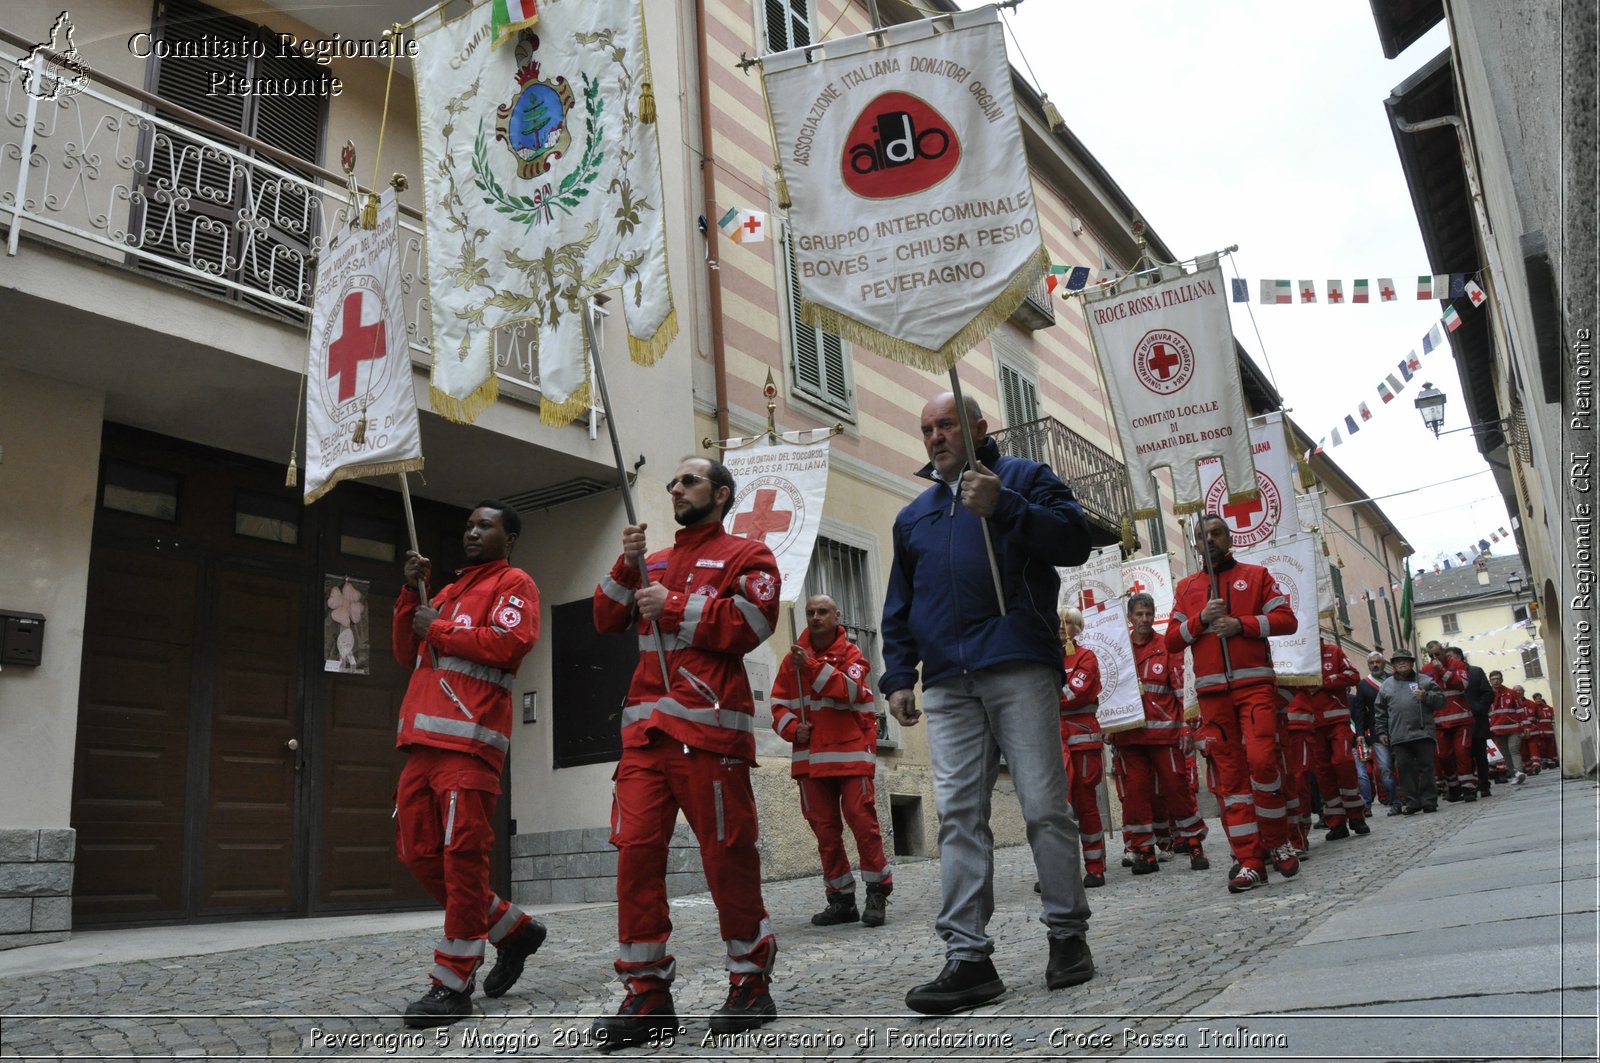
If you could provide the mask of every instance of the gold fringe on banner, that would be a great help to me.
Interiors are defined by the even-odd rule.
[[[572,392],[564,402],[557,403],[545,396],[541,396],[539,414],[541,422],[552,427],[563,427],[570,424],[589,409],[593,404],[593,393],[590,380],[586,375],[584,382]]]
[[[1236,492],[1229,492],[1228,501],[1231,504],[1259,500],[1261,492],[1258,486],[1244,491]]]
[[[1275,679],[1276,685],[1290,687],[1321,687],[1323,680],[1320,674],[1313,676],[1278,673]]]
[[[1122,530],[1121,547],[1124,555],[1131,554],[1135,548],[1135,542],[1132,519],[1125,515],[1122,522]]]
[[[1199,514],[1205,511],[1205,504],[1203,499],[1189,502],[1180,501],[1175,503],[1173,509],[1174,514],[1180,516],[1195,514]]]
[[[930,372],[947,372],[974,346],[1006,320],[1034,289],[1050,262],[1048,252],[1041,246],[1020,268],[1002,292],[940,348],[935,350],[891,336],[855,319],[828,308],[802,300],[802,317],[807,323],[869,348],[879,355]]]
[[[457,398],[430,384],[430,402],[435,412],[455,423],[470,423],[496,402],[498,395],[498,380],[492,372],[489,377],[465,398]]]
[[[661,358],[677,335],[678,327],[676,308],[673,306],[666,318],[651,337],[643,339],[628,335],[629,354],[634,363],[643,366],[651,366]]]
[[[329,491],[338,483],[347,480],[366,477],[374,477],[418,471],[423,468],[423,459],[419,457],[400,461],[348,466],[335,470],[329,479],[314,491],[307,494],[303,503],[310,505]]]
[[[1131,515],[1133,520],[1145,520],[1154,519],[1160,516],[1160,509],[1147,507],[1145,508],[1136,508]]]

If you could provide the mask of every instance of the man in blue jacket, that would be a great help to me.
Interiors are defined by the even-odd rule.
[[[935,483],[899,513],[894,525],[892,563],[883,621],[885,672],[881,686],[899,723],[913,727],[920,718],[913,691],[920,665],[938,816],[943,903],[934,926],[945,942],[947,963],[937,978],[908,992],[906,1006],[925,1014],[945,1014],[981,1005],[1006,991],[992,963],[993,941],[985,931],[993,909],[993,842],[988,812],[1003,753],[1017,792],[1036,863],[1049,942],[1046,985],[1053,990],[1088,981],[1095,972],[1086,934],[1089,907],[1079,876],[1079,829],[1069,806],[1058,719],[1063,653],[1056,616],[1059,581],[1055,567],[1082,565],[1090,551],[1088,524],[1070,489],[1045,465],[1019,457],[1001,457],[975,401],[965,400],[978,462],[970,470],[955,397],[947,392],[932,399],[921,413],[921,432],[930,463],[921,473]],[[982,521],[988,521],[1005,600],[1003,616],[984,543]]]

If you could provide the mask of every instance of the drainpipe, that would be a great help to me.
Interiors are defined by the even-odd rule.
[[[730,437],[727,396],[727,380],[720,273],[718,267],[718,233],[715,211],[716,200],[710,83],[707,49],[707,25],[705,0],[694,0],[694,10],[700,122],[700,165],[703,185],[703,207],[701,216],[706,220],[703,235],[706,242],[707,297],[714,378],[714,398],[718,440]]]

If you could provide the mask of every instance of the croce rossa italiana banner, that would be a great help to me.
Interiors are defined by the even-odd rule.
[[[894,359],[926,369],[946,369],[1009,315],[1038,282],[1047,266],[1015,105],[998,11],[989,7],[920,21],[764,57],[763,70],[779,162],[793,201],[789,219],[804,319]]]

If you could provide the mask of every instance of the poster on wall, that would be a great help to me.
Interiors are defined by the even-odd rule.
[[[324,671],[352,675],[369,675],[371,668],[369,626],[366,606],[370,593],[370,581],[338,575],[325,575]]]

